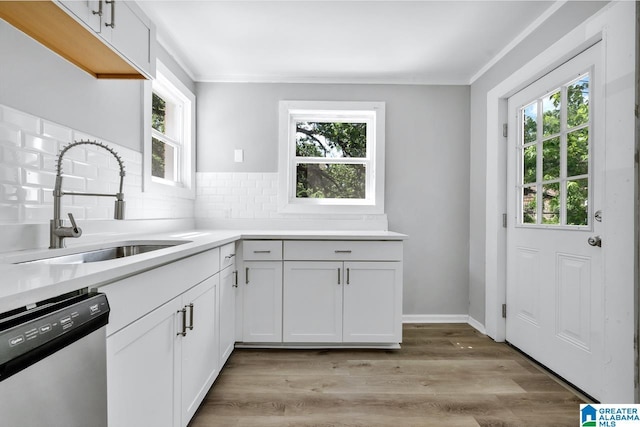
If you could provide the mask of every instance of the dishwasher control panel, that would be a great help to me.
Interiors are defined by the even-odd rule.
[[[0,321],[0,369],[7,363],[22,357],[28,357],[29,353],[47,346],[71,336],[86,333],[88,329],[94,330],[97,325],[106,325],[108,320],[109,306],[105,294],[94,294],[80,294],[67,300],[28,310]],[[3,372],[0,370],[0,380]]]

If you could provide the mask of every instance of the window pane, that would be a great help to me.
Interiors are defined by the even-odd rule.
[[[162,141],[152,137],[152,176],[174,181],[175,179],[175,150],[173,146],[166,144]]]
[[[366,149],[366,123],[314,122],[296,122],[296,156],[303,157],[346,158],[364,158],[367,156]]]
[[[533,145],[524,148],[523,153],[523,176],[522,183],[525,184],[529,183],[536,182],[537,158],[537,145]]]
[[[560,90],[543,99],[543,136],[547,136],[561,132],[560,131],[560,114],[561,94]]]
[[[537,103],[533,103],[523,109],[523,143],[525,144],[536,141],[537,135]]]
[[[543,201],[542,224],[560,224],[560,183],[551,183],[543,186]]]
[[[522,188],[522,223],[527,224],[536,224],[537,212],[537,186],[530,186]]]
[[[296,170],[297,177],[296,186],[296,198],[323,198],[346,199],[362,199],[366,198],[366,169],[364,165],[360,164],[298,164]]]
[[[543,142],[543,180],[547,181],[548,180],[558,179],[560,172],[560,138],[557,137]]]
[[[589,128],[584,128],[567,134],[567,177],[586,174],[588,173],[589,155]]]
[[[578,179],[580,180],[568,181],[567,184],[567,225],[588,225],[588,196],[589,192],[588,185],[588,179]]]
[[[166,102],[159,96],[155,93],[153,93],[152,102],[152,128],[164,134],[166,129]]]
[[[568,127],[575,127],[587,123],[589,119],[589,76],[587,75],[582,78],[568,87],[567,90],[567,123]]]

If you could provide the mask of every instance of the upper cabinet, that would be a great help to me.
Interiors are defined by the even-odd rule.
[[[97,78],[136,79],[154,78],[155,74],[155,26],[134,2],[114,0],[62,0],[60,1],[0,1],[0,17],[82,69]]]

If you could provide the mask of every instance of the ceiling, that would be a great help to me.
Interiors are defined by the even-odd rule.
[[[541,22],[562,2],[517,0],[487,1],[367,1],[363,0],[277,1],[234,1],[142,0],[137,3],[156,24],[158,40],[186,70],[195,81],[374,83],[431,84],[469,84]]]

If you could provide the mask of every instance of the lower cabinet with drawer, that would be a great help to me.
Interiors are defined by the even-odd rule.
[[[213,249],[102,287],[100,291],[105,292],[116,312],[107,335],[108,414],[110,427],[140,425],[183,427],[187,425],[219,373],[217,296],[219,284],[219,249]],[[156,294],[161,294],[171,288],[178,294],[169,300],[157,299]],[[143,298],[136,300],[125,300],[123,296],[140,292]]]
[[[396,346],[402,342],[402,241],[360,241],[286,240],[282,241],[243,241],[243,256],[244,267],[243,300],[243,344],[312,345],[368,345],[384,347]]]
[[[245,240],[243,244],[244,277],[243,284],[243,341],[254,343],[282,343],[282,240]]]
[[[399,344],[402,340],[402,242],[364,241],[284,241],[283,342],[310,343]]]

